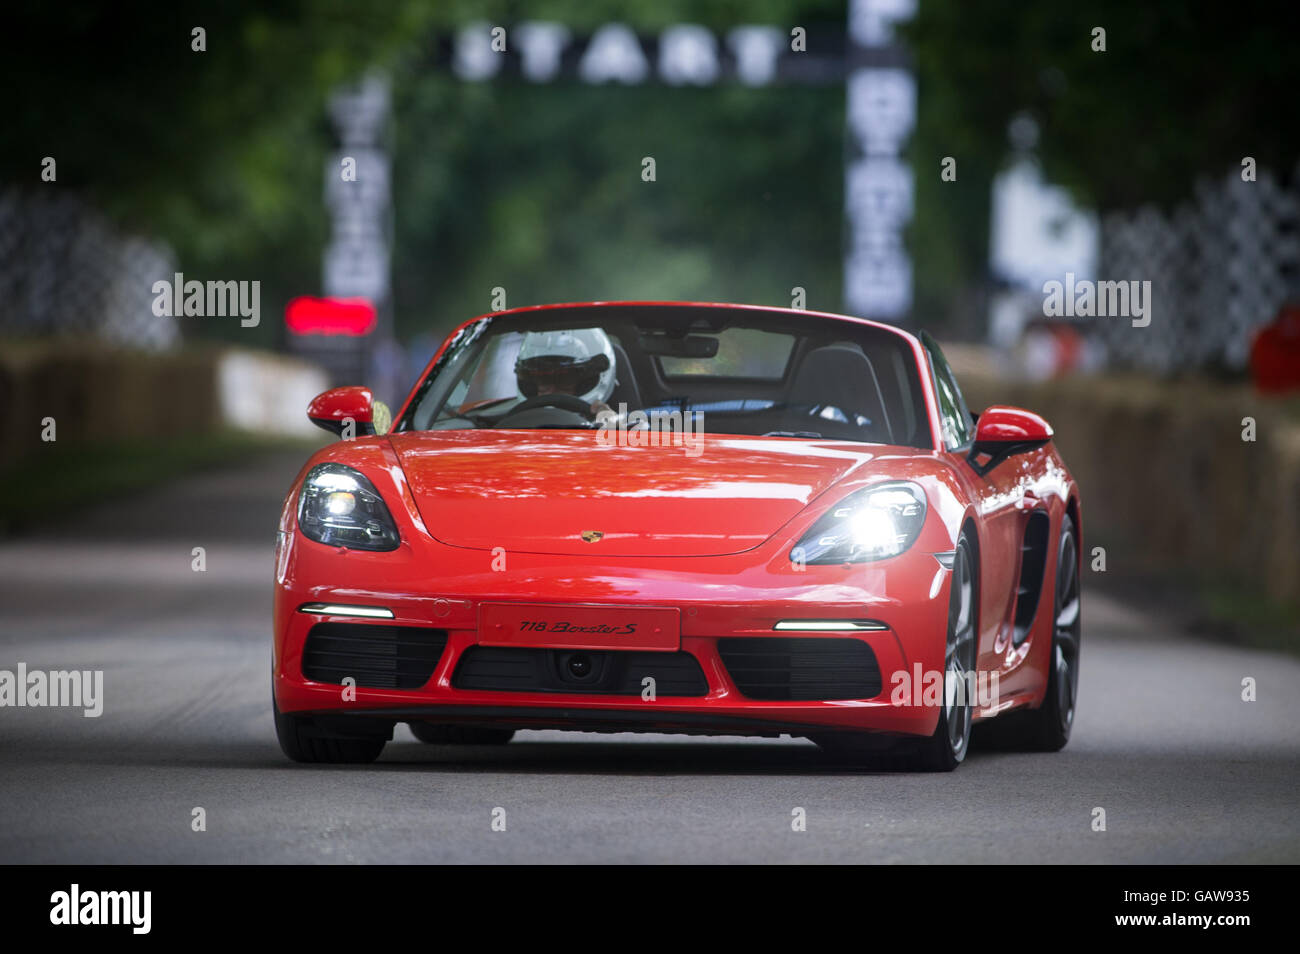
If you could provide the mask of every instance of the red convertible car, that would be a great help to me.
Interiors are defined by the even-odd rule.
[[[966,756],[974,728],[1039,751],[1060,749],[1068,740],[1076,706],[1080,644],[1080,505],[1078,492],[1042,417],[1003,405],[973,416],[938,345],[928,335],[851,317],[745,305],[631,302],[534,306],[475,318],[452,332],[395,415],[359,386],[328,391],[311,402],[309,418],[344,438],[312,455],[286,497],[277,535],[272,704],[279,741],[288,758],[308,762],[367,762],[377,758],[400,721],[428,744],[501,744],[521,728],[801,736],[849,757],[901,750],[916,768],[951,771]]]

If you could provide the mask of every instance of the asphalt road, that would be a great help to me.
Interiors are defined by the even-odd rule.
[[[1068,749],[1053,755],[978,752],[953,775],[928,775],[834,764],[805,740],[727,740],[667,736],[521,732],[508,747],[455,749],[420,745],[402,725],[379,763],[364,767],[303,767],[284,760],[273,737],[268,694],[271,552],[278,502],[302,459],[295,454],[183,481],[158,493],[103,507],[63,526],[0,544],[0,669],[103,669],[104,715],[92,719],[73,709],[0,707],[0,862],[1224,862],[1300,862],[1300,692],[1300,660],[1195,641],[1149,613],[1086,593],[1080,712]],[[1244,677],[1257,679],[1257,702],[1241,701]],[[206,572],[192,571],[192,547],[206,548]],[[206,831],[191,830],[195,807],[205,810]],[[806,831],[791,830],[796,807],[806,814]],[[1093,830],[1096,808],[1105,809],[1106,831]],[[492,830],[497,808],[504,809],[505,831]]]

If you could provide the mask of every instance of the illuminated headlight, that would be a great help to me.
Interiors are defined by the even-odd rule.
[[[307,537],[320,543],[355,549],[382,551],[393,550],[399,545],[400,537],[390,512],[370,481],[358,471],[340,464],[329,463],[316,466],[307,475],[300,494],[298,510],[299,527]]]
[[[915,483],[899,481],[875,485],[851,494],[820,518],[792,551],[790,557],[793,562],[807,564],[831,564],[872,561],[894,556],[904,552],[916,539],[924,523],[927,509],[924,491]]]

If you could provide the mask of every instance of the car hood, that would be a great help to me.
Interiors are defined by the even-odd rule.
[[[482,429],[397,433],[389,435],[429,533],[445,544],[475,549],[590,556],[703,556],[736,553],[756,547],[773,535],[814,499],[885,449],[877,445],[777,438],[701,436],[696,446],[634,447],[602,444],[591,431]]]

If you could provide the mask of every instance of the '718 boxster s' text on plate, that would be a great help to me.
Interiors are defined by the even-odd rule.
[[[855,318],[756,306],[637,302],[528,307],[472,319],[450,335],[392,419],[365,387],[336,388],[315,398],[307,414],[343,438],[310,457],[285,499],[277,543],[273,670],[274,721],[283,751],[298,762],[364,762],[376,759],[401,721],[424,743],[500,744],[528,728],[802,736],[848,756],[899,750],[919,768],[950,771],[965,758],[974,729],[1045,751],[1067,742],[1076,706],[1080,645],[1080,501],[1045,420],[1028,411],[999,405],[973,416],[939,347],[928,335]]]

